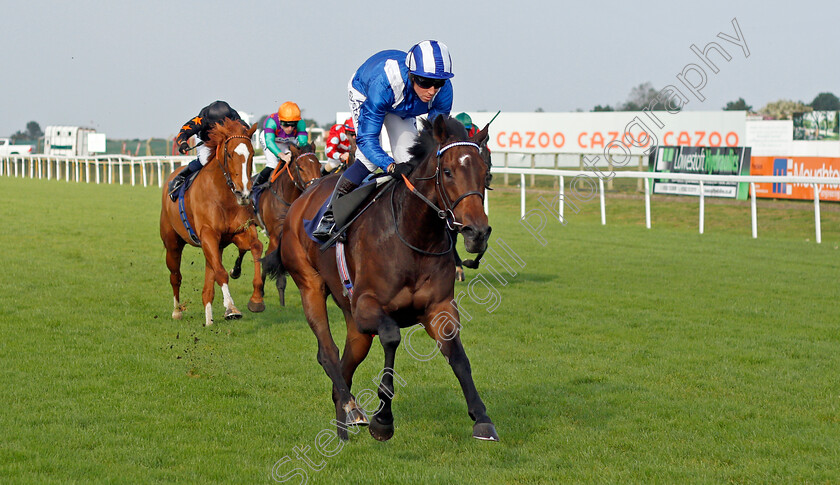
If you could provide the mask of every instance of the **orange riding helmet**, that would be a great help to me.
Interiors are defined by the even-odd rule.
[[[289,122],[301,120],[301,113],[300,109],[297,104],[293,102],[287,101],[280,106],[278,110],[278,117],[280,121],[285,121]]]

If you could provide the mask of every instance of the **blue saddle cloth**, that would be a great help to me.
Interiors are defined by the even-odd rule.
[[[189,187],[190,188],[198,173],[197,171],[188,177],[184,184],[178,189],[177,198],[179,213],[181,220],[187,230],[192,242],[200,246],[201,243],[193,228],[190,224],[186,213],[184,196]]]
[[[318,226],[323,215],[326,211],[328,206],[329,198],[324,201],[324,202],[312,220],[303,219],[303,225],[304,229],[308,237],[316,243],[320,243],[324,241],[322,241],[314,237],[313,233]],[[332,247],[336,243],[333,243]]]

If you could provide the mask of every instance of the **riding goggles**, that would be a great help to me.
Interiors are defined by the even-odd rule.
[[[416,85],[423,89],[428,89],[433,87],[438,89],[442,88],[445,84],[446,80],[442,79],[428,78],[416,75],[413,75],[413,79]]]
[[[292,122],[282,121],[281,122],[281,126],[284,127],[296,127],[298,123],[297,121]]]

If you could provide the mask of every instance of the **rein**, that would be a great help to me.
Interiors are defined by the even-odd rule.
[[[289,206],[292,204],[288,202],[274,189],[273,183],[280,177],[283,172],[287,172],[294,187],[303,192],[318,179],[314,178],[304,183],[299,163],[298,163],[300,159],[306,156],[317,157],[314,153],[308,152],[301,154],[293,160],[286,164],[280,171],[273,174],[270,179],[270,192],[281,201],[284,205]],[[295,173],[293,176],[290,168],[293,164],[295,169]]]

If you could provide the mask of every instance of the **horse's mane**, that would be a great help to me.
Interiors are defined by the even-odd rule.
[[[228,137],[236,135],[246,135],[247,129],[240,121],[236,121],[226,117],[222,122],[213,127],[208,133],[210,140],[206,143],[207,147],[215,151],[218,146],[223,144]]]
[[[411,163],[415,168],[432,153],[436,152],[438,148],[438,143],[434,136],[432,124],[428,119],[421,119],[421,129],[415,140],[414,144],[408,149],[412,159],[407,163]],[[441,115],[446,125],[446,131],[458,141],[463,141],[468,139],[467,132],[463,125],[455,118],[444,115]]]
[[[300,151],[301,154],[306,153],[315,153],[316,149],[315,144],[314,142],[309,142],[309,143],[302,145],[298,147]]]

